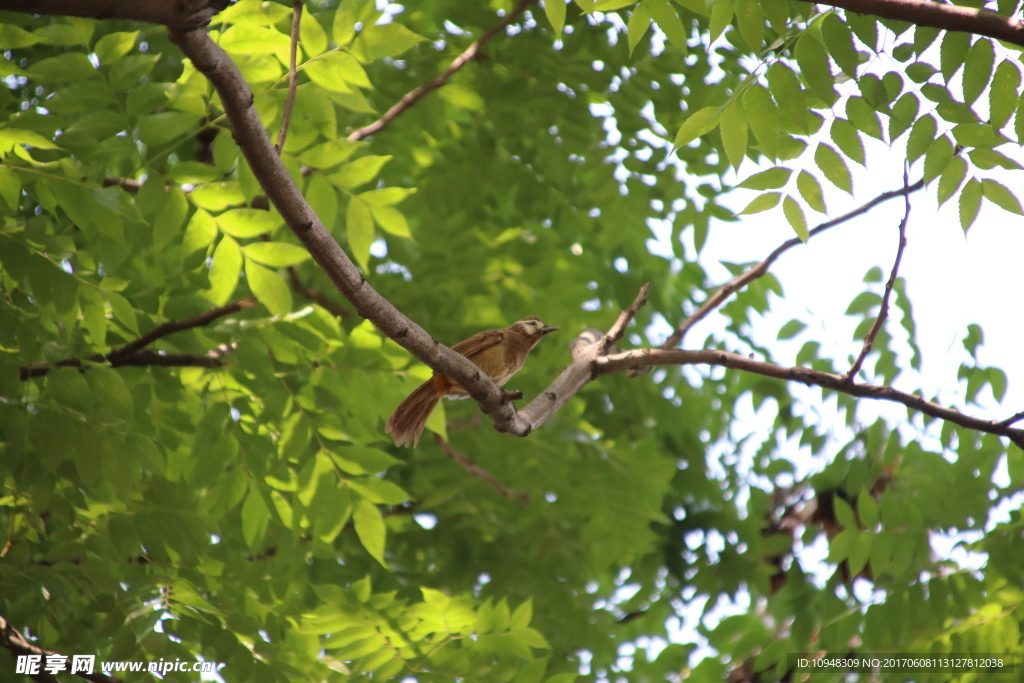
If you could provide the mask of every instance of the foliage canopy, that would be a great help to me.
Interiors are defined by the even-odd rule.
[[[696,374],[674,365],[637,378],[618,374],[589,384],[527,441],[493,431],[472,401],[450,404],[427,424],[440,437],[413,451],[391,447],[381,428],[391,409],[431,372],[344,303],[266,197],[230,132],[220,97],[160,26],[136,21],[1,13],[0,163],[0,616],[50,651],[97,654],[101,660],[182,659],[220,661],[225,681],[348,680],[503,681],[775,679],[788,671],[786,654],[822,651],[1018,653],[1024,612],[1024,526],[1018,509],[994,525],[986,522],[1024,490],[1024,452],[1004,439],[945,422],[933,449],[922,439],[930,420],[916,412],[902,425],[859,421],[855,397],[838,394],[848,425],[821,424],[795,406],[788,383],[735,369]],[[864,138],[905,142],[910,169],[943,201],[954,201],[967,231],[985,200],[1019,216],[1021,204],[989,171],[1022,168],[1004,147],[1022,139],[1020,47],[980,36],[790,0],[641,0],[470,3],[448,0],[390,5],[344,0],[305,5],[299,25],[298,87],[281,159],[317,214],[379,292],[445,344],[533,313],[562,328],[564,344],[585,327],[607,328],[647,281],[654,287],[626,342],[642,347],[659,315],[675,327],[711,294],[699,256],[714,222],[738,220],[722,199],[730,165],[759,196],[742,213],[781,210],[799,238],[807,241],[827,183],[853,195],[850,167],[865,163]],[[206,30],[242,70],[268,134],[277,141],[288,96],[292,7],[275,1],[240,0],[215,16]],[[722,310],[728,331],[693,344],[842,375],[850,361],[823,356],[812,338],[794,359],[778,359],[751,336],[751,320],[784,293],[770,273],[748,282]],[[920,361],[904,282],[892,283],[901,325],[882,325],[860,378],[887,386]],[[366,139],[345,139],[441,72],[476,39],[513,13],[471,63]],[[564,345],[543,343],[511,385],[532,398],[570,361]],[[712,609],[720,599],[746,601],[749,610],[696,627],[707,648],[668,642],[686,610]],[[753,443],[737,443],[730,407],[747,397],[776,405],[774,425]],[[863,339],[888,301],[882,271],[872,271],[850,309]],[[983,571],[968,571],[931,552],[933,535],[970,532],[970,549],[988,555]],[[972,361],[960,372],[972,404],[986,387],[1000,399],[1006,374]],[[650,252],[651,225],[671,224],[672,259]],[[829,572],[800,563],[801,550],[827,542]],[[813,476],[795,481],[796,459],[811,454],[822,464]],[[0,649],[0,671],[13,671],[15,649]],[[972,327],[964,346],[975,357],[982,330]],[[856,579],[876,589],[868,601],[850,588]],[[444,447],[448,443],[478,466],[466,469]],[[205,325],[159,327],[211,313]],[[807,321],[794,320],[778,336],[795,337]],[[725,468],[710,467],[711,453],[725,451]],[[998,14],[1009,17],[1017,3],[999,1]]]

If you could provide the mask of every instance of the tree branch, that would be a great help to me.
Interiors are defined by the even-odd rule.
[[[853,12],[909,22],[916,25],[986,36],[1024,47],[1024,22],[988,10],[916,0],[831,0],[820,4],[837,7]]]
[[[36,655],[45,658],[49,656],[63,656],[67,662],[70,658],[53,651],[44,649],[38,646],[13,627],[9,623],[4,617],[0,615],[0,645],[16,656],[21,655]],[[98,672],[92,673],[79,673],[73,674],[92,683],[120,683],[121,679],[106,675]],[[42,683],[59,683],[57,676],[41,670],[39,674],[30,674],[33,679]]]
[[[780,256],[791,248],[804,243],[798,238],[791,238],[780,245],[764,260],[721,287],[702,304],[698,310],[684,320],[661,346],[662,350],[677,347],[689,329],[704,318],[713,310],[719,307],[735,292],[740,290],[753,281],[766,274],[770,267]],[[807,239],[864,214],[876,206],[894,198],[908,195],[924,187],[923,179],[911,185],[894,191],[882,193],[867,203],[837,218],[821,224],[809,232]]]
[[[529,501],[529,494],[508,488],[485,470],[479,467],[473,459],[458,452],[444,439],[439,434],[434,434],[434,439],[437,444],[448,457],[461,466],[474,476],[479,478],[497,491],[503,496],[518,499],[521,507],[525,507]]]
[[[999,423],[1008,427],[1017,422],[1024,419],[1024,411],[1021,411],[1010,417]]]
[[[906,228],[911,206],[908,192],[904,195],[905,201],[905,210],[904,215],[899,225],[899,239],[897,252],[890,276],[886,284],[879,313],[866,336],[860,353],[846,375],[847,380],[852,382],[861,368],[865,359],[870,352],[876,337],[888,316],[888,309],[892,291],[895,284],[899,268],[907,242],[906,237]],[[904,170],[904,189],[908,188],[907,170]]]
[[[237,67],[224,51],[203,31],[172,31],[168,33],[200,72],[205,74],[217,90],[235,139],[264,191],[292,230],[342,294],[363,317],[369,319],[387,336],[408,350],[413,356],[433,369],[452,378],[475,399],[501,432],[525,437],[532,427],[517,414],[514,404],[504,400],[504,393],[490,378],[466,358],[440,343],[403,314],[371,286],[319,220],[290,176],[273,147],[253,105],[253,95]]]
[[[608,333],[601,338],[598,343],[597,353],[600,355],[606,355],[611,347],[619,341],[624,335],[627,326],[633,319],[637,313],[647,302],[647,298],[651,288],[651,283],[646,283],[642,287],[637,297],[631,306],[626,310],[621,312],[619,317]]]
[[[533,4],[537,0],[521,0],[501,22],[486,31],[449,65],[442,74],[433,80],[423,84],[408,93],[376,121],[355,131],[348,136],[348,141],[359,141],[384,129],[398,116],[411,107],[425,95],[445,84],[452,75],[477,56],[481,48],[497,34],[511,24],[529,5]]]
[[[251,307],[256,303],[254,295],[206,312],[188,319],[163,323],[136,339],[116,349],[105,355],[97,354],[83,358],[71,358],[53,363],[43,362],[20,368],[20,376],[22,381],[35,377],[43,376],[52,369],[59,367],[82,367],[85,360],[94,363],[109,363],[112,367],[127,366],[207,367],[212,368],[224,366],[221,357],[225,353],[224,349],[214,350],[204,355],[174,354],[161,354],[153,352],[142,352],[141,350],[156,340],[174,333],[206,325],[217,319]]]
[[[908,408],[963,427],[1008,438],[1019,447],[1024,448],[1024,430],[1012,428],[1004,422],[985,420],[965,415],[954,409],[941,406],[915,395],[899,391],[889,386],[849,383],[844,375],[837,375],[802,367],[787,367],[755,360],[737,354],[716,350],[639,349],[601,358],[595,361],[595,377],[636,368],[670,365],[715,365],[788,381],[816,386],[857,397],[901,403]]]
[[[288,91],[283,107],[281,127],[275,147],[279,155],[285,143],[290,123],[296,95],[297,85],[297,52],[302,10],[302,0],[293,0],[293,17],[291,33],[290,50],[289,84]]]
[[[302,296],[315,302],[328,311],[337,317],[343,319],[349,315],[349,312],[339,304],[318,290],[314,290],[305,285],[300,279],[294,266],[290,266],[286,269],[293,290]]]
[[[41,15],[64,15],[99,19],[116,18],[148,22],[182,30],[192,30],[206,26],[214,15],[228,6],[231,0],[176,0],[172,2],[165,0],[133,0],[129,2],[122,0],[3,0],[3,9]]]

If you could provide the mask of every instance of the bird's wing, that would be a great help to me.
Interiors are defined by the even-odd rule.
[[[471,358],[482,351],[492,347],[501,342],[503,338],[503,330],[488,330],[477,334],[453,346],[452,349],[468,358]]]

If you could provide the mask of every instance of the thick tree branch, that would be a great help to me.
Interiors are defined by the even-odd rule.
[[[398,116],[411,107],[425,95],[445,84],[451,76],[479,54],[480,49],[498,33],[508,26],[530,5],[537,0],[521,0],[506,16],[501,22],[486,31],[449,65],[442,74],[433,80],[423,84],[408,93],[376,121],[355,131],[348,136],[348,141],[359,141],[384,129]]]
[[[1024,448],[1024,430],[1012,428],[1003,422],[975,418],[926,400],[918,396],[899,391],[889,386],[850,383],[844,375],[837,375],[802,367],[787,367],[755,360],[737,354],[714,350],[639,349],[597,359],[594,366],[595,377],[637,368],[671,365],[715,365],[788,381],[795,381],[807,385],[817,386],[861,398],[890,401],[902,404],[908,408],[963,427],[1008,438],[1019,447]]]
[[[289,82],[288,91],[283,109],[281,126],[275,148],[279,155],[282,150],[286,140],[296,96],[297,84],[297,55],[302,9],[302,0],[293,0],[293,19],[291,31],[290,48]]]
[[[1008,427],[1015,423],[1019,421],[1024,420],[1024,411],[1021,411],[999,423]]]
[[[64,15],[99,19],[116,18],[148,22],[182,30],[191,30],[206,26],[214,15],[228,6],[231,0],[133,0],[129,2],[124,0],[2,0],[2,9],[41,15]]]
[[[434,434],[434,439],[437,444],[448,457],[465,469],[472,475],[479,478],[497,491],[503,496],[518,499],[521,507],[525,507],[529,501],[529,494],[508,488],[485,470],[479,467],[473,459],[458,452],[443,438],[439,434]]]
[[[662,350],[677,347],[689,329],[706,317],[709,313],[723,304],[733,293],[742,289],[751,282],[763,276],[780,256],[791,248],[804,243],[798,238],[791,238],[780,245],[764,260],[721,287],[702,304],[698,310],[684,320],[661,346]],[[839,217],[821,224],[809,232],[809,238],[866,213],[876,206],[896,197],[906,196],[924,187],[923,178],[911,186],[883,193],[861,206]]]
[[[531,430],[529,423],[518,416],[514,404],[504,400],[504,393],[490,378],[466,358],[440,343],[399,311],[367,283],[364,277],[319,220],[291,178],[272,145],[253,105],[253,95],[237,67],[224,51],[203,31],[172,31],[168,34],[216,88],[231,126],[233,135],[265,193],[317,263],[323,268],[339,291],[363,317],[370,319],[385,335],[394,340],[431,368],[454,379],[479,403],[483,411],[490,416],[499,431],[525,437]]]
[[[905,210],[904,215],[899,225],[899,236],[898,247],[894,263],[888,280],[886,284],[879,313],[866,336],[861,351],[846,375],[848,381],[853,381],[871,350],[875,339],[888,316],[888,311],[891,294],[897,278],[899,268],[907,242],[906,237],[906,229],[911,207],[909,193],[904,195],[905,203]],[[905,169],[904,176],[904,190],[908,188],[908,181]]]
[[[215,368],[224,366],[221,357],[227,352],[222,348],[216,349],[204,355],[174,354],[161,354],[153,352],[143,352],[142,349],[157,340],[174,333],[206,325],[217,319],[254,306],[257,299],[251,296],[206,312],[188,319],[163,323],[145,334],[105,355],[97,354],[84,358],[71,358],[53,363],[43,362],[20,368],[21,380],[42,376],[52,369],[59,367],[81,367],[85,361],[96,363],[109,363],[112,367],[127,366],[203,367]]]
[[[919,0],[832,0],[820,4],[837,7],[853,12],[909,22],[918,26],[924,26],[990,37],[1024,47],[1024,22],[987,10]]]
[[[13,627],[9,623],[4,617],[0,615],[0,645],[16,656],[21,655],[35,655],[43,657],[43,661],[45,665],[45,657],[54,655],[63,656],[56,652],[44,649],[38,646]],[[76,676],[93,683],[120,683],[120,679],[97,672],[89,674],[76,672]],[[59,683],[57,676],[42,671],[37,674],[32,674],[31,678],[42,683]],[[66,661],[70,662],[71,658],[67,656]]]

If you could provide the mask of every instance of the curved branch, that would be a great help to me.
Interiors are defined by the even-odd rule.
[[[687,331],[703,319],[713,310],[719,307],[734,293],[765,274],[771,266],[780,256],[791,248],[804,243],[798,238],[791,238],[780,245],[765,259],[747,271],[737,276],[720,288],[704,302],[696,312],[686,318],[659,348],[666,349],[674,348],[680,344]],[[839,217],[821,224],[809,232],[807,239],[864,214],[879,204],[900,196],[906,196],[924,187],[923,179],[907,187],[883,193],[859,207]]]
[[[445,84],[452,75],[477,56],[481,48],[499,32],[508,26],[531,4],[537,0],[521,0],[506,16],[501,22],[486,31],[449,65],[440,76],[419,86],[405,95],[376,121],[355,131],[347,137],[348,141],[359,141],[386,128],[392,120],[414,105],[423,96]]]
[[[741,355],[717,350],[639,349],[597,359],[595,363],[595,377],[638,368],[669,365],[715,365],[788,381],[794,381],[862,398],[900,403],[908,408],[963,427],[1008,438],[1019,447],[1024,448],[1024,430],[1012,428],[1002,422],[972,417],[886,385],[854,384],[844,376],[823,372],[804,367],[787,367],[752,359]]]
[[[831,0],[820,4],[837,7],[853,12],[909,22],[916,25],[986,36],[1024,47],[1024,22],[988,10],[917,0]]]
[[[204,31],[172,31],[168,34],[216,88],[236,141],[264,191],[290,228],[328,275],[339,291],[363,317],[369,319],[384,333],[429,367],[453,379],[475,399],[501,432],[524,436],[531,431],[530,424],[518,416],[514,404],[505,400],[503,391],[469,360],[440,343],[407,317],[369,285],[360,271],[325,228],[297,187],[274,149],[253,105],[253,94],[233,61]]]
[[[297,84],[297,50],[299,38],[302,9],[302,0],[293,0],[293,18],[290,42],[289,82],[287,95],[284,103],[281,126],[275,148],[280,155],[286,140],[296,96]]]
[[[98,19],[115,18],[148,22],[183,30],[193,30],[207,25],[213,16],[228,6],[231,0],[135,0],[128,2],[121,0],[4,0],[2,9],[41,15],[64,15]]]
[[[521,507],[525,507],[529,501],[529,494],[508,488],[487,471],[479,467],[473,459],[455,450],[450,443],[438,434],[434,434],[435,442],[449,458],[464,468],[472,475],[479,478],[497,491],[503,496],[517,499]]]

